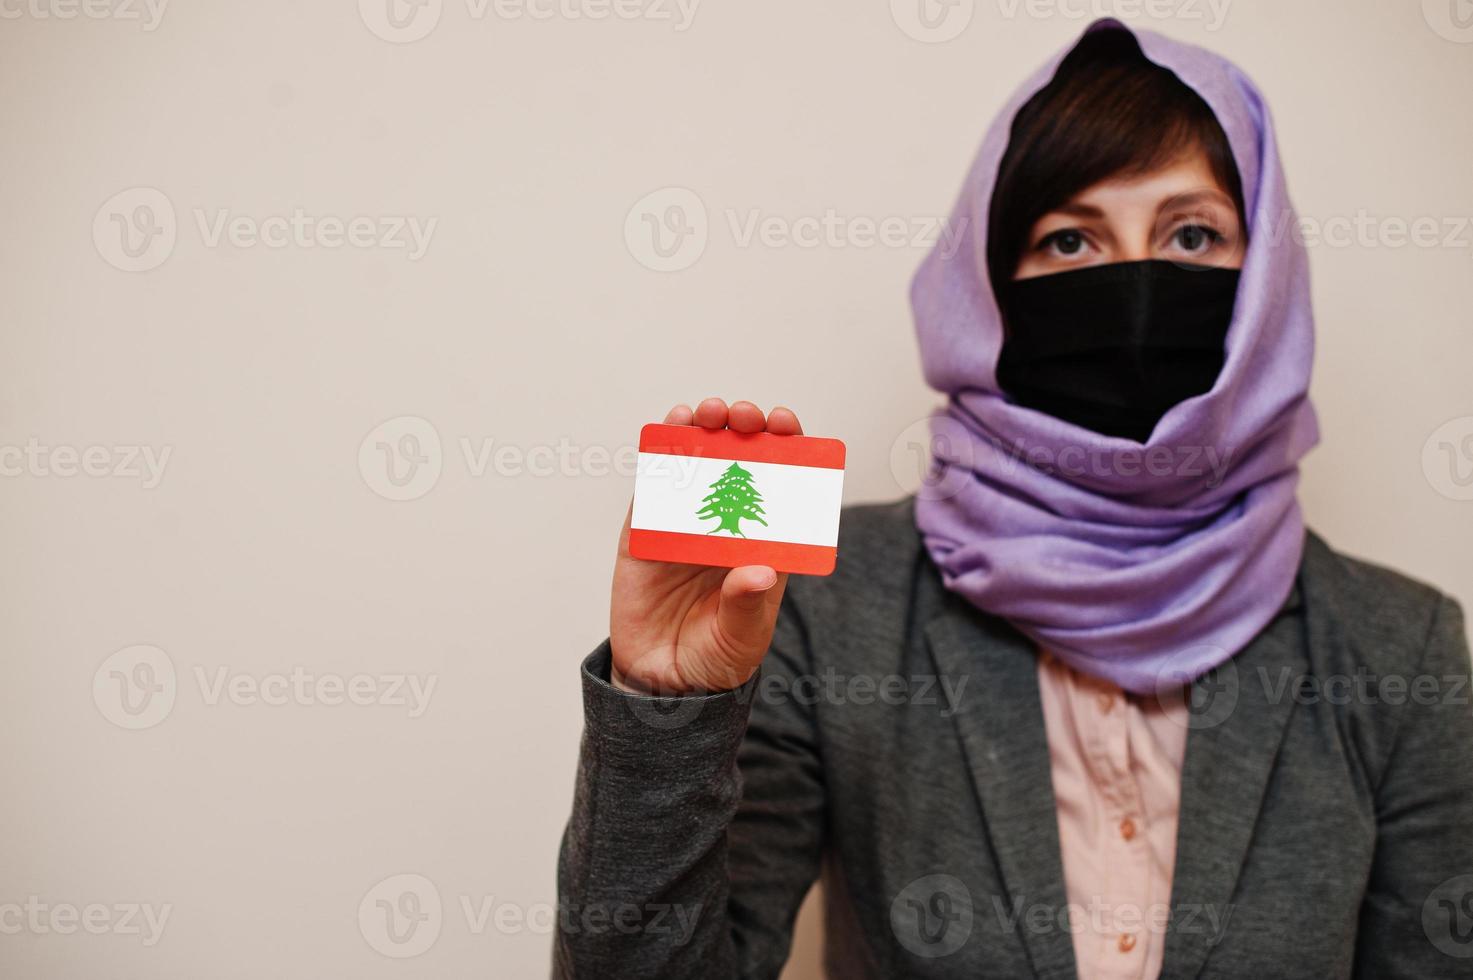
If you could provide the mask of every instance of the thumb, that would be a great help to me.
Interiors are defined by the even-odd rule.
[[[717,628],[726,645],[744,659],[759,660],[766,651],[782,594],[785,576],[780,576],[768,566],[743,566],[731,570],[722,583],[717,612]]]

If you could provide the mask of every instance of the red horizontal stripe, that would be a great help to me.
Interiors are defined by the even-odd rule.
[[[800,436],[775,435],[770,433],[740,433],[727,429],[715,430],[692,426],[657,424],[644,425],[641,431],[639,452],[726,459],[838,469],[845,467],[845,443],[835,439]]]
[[[779,571],[813,575],[829,575],[835,567],[837,548],[825,546],[754,540],[733,537],[638,529],[630,529],[629,552],[633,557],[648,560],[730,567],[749,565],[767,565]]]

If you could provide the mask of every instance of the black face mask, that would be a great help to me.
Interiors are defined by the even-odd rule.
[[[1015,402],[1105,435],[1120,436],[1144,443],[1168,408],[1211,389],[1225,361],[1225,339],[1234,305],[1240,271],[1153,260],[1101,265],[1005,283],[998,294],[1007,330],[997,369],[999,385]]]

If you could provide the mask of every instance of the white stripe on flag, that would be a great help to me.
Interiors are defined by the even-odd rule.
[[[752,485],[760,495],[766,527],[754,520],[741,520],[740,531],[749,539],[836,547],[844,477],[841,469],[678,455],[639,453],[637,462],[636,485],[631,528],[706,535],[717,526],[716,518],[695,516],[706,506],[702,502],[711,492],[710,488],[735,461],[752,475]]]

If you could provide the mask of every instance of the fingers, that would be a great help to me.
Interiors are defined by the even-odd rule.
[[[726,404],[721,398],[710,397],[701,401],[696,407],[693,414],[693,421],[695,425],[711,429],[718,429],[726,427],[728,419],[728,409]]]
[[[802,435],[802,427],[795,413],[788,408],[779,406],[772,409],[767,418],[767,431],[779,435]]]
[[[766,419],[762,411],[754,404],[749,401],[742,400],[732,403],[729,412],[728,427],[737,432],[749,433],[765,431],[766,426]]]
[[[764,566],[743,566],[731,570],[723,580],[717,612],[717,628],[726,640],[744,653],[760,655],[765,651],[775,619],[777,602],[781,600],[781,591],[776,588],[780,578],[771,567]]]
[[[728,404],[718,397],[708,397],[700,402],[694,410],[682,404],[671,409],[665,420],[667,424],[691,424],[711,429],[729,428],[736,432],[751,433],[766,431],[780,435],[802,435],[802,428],[795,413],[786,407],[774,408],[770,415],[765,416],[761,409],[750,401],[741,400]]]

